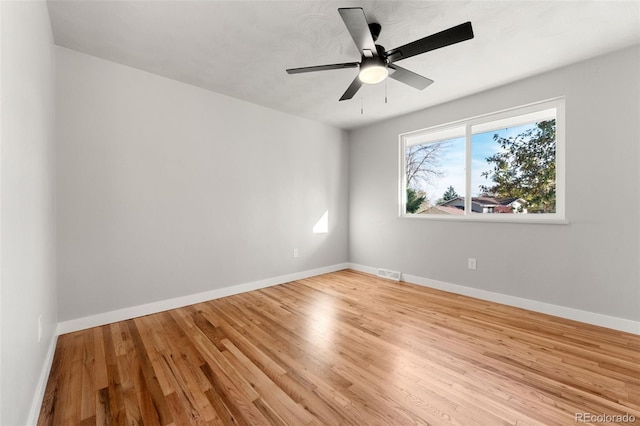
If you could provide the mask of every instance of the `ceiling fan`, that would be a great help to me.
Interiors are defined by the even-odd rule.
[[[396,48],[385,51],[382,46],[375,44],[381,30],[381,25],[377,23],[368,24],[362,8],[339,8],[338,11],[357,47],[361,53],[361,61],[287,69],[287,74],[292,74],[348,68],[359,68],[359,73],[339,100],[341,101],[351,99],[357,92],[363,84],[374,84],[379,83],[389,77],[422,91],[434,81],[399,66],[395,62],[433,50],[474,38],[471,22],[467,22]]]

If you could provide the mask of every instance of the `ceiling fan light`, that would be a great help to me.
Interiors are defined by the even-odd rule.
[[[369,84],[375,84],[379,83],[383,81],[387,78],[388,74],[388,70],[385,66],[381,65],[371,65],[364,67],[362,67],[359,73],[359,78],[362,83]]]

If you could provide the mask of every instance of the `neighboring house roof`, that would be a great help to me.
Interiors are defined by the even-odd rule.
[[[498,198],[492,197],[482,196],[480,197],[472,197],[472,202],[477,203],[481,205],[486,207],[497,206],[506,206],[510,205],[517,200],[520,204],[527,204],[526,200],[519,198],[514,197],[506,198]],[[460,202],[464,202],[464,197],[458,197],[441,204],[439,206],[449,206],[459,204]]]
[[[461,201],[463,204],[464,200],[464,197],[456,197],[456,198],[449,200],[438,205],[441,206],[449,206],[460,203]]]
[[[424,214],[437,214],[458,215],[462,215],[465,213],[462,209],[455,207],[440,205],[434,205],[423,211],[419,213]]]

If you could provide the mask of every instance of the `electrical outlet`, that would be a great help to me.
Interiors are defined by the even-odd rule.
[[[299,252],[298,248],[294,248],[293,251],[293,256],[294,258],[298,258],[299,256]]]
[[[468,269],[473,270],[477,269],[476,268],[476,258],[468,258]]]

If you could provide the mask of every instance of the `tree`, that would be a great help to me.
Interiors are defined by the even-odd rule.
[[[492,137],[500,146],[500,151],[486,159],[488,163],[493,163],[493,169],[482,173],[484,177],[491,180],[494,186],[480,186],[481,192],[487,195],[503,198],[522,198],[527,201],[529,212],[554,212],[556,205],[556,120],[540,121],[534,126],[515,136],[506,138],[496,134]]]
[[[449,186],[443,195],[443,196],[439,201],[438,199],[438,204],[444,203],[451,200],[458,198],[459,196],[456,192],[453,186]]]
[[[420,207],[424,202],[426,198],[426,194],[422,191],[418,191],[408,187],[407,190],[406,209],[406,213],[415,213]]]
[[[429,183],[432,178],[442,177],[442,172],[439,170],[441,157],[447,145],[446,141],[442,142],[428,143],[418,145],[408,146],[405,151],[407,188],[419,189],[422,183]]]

